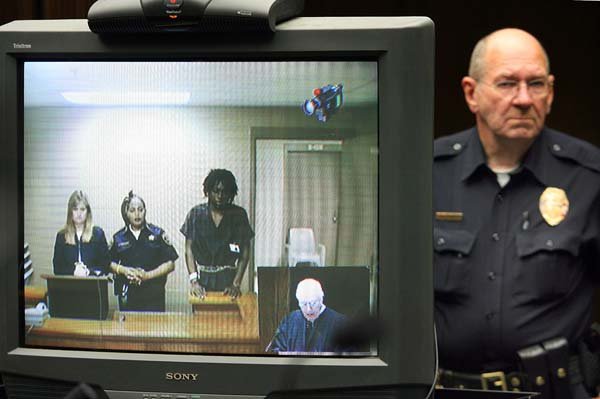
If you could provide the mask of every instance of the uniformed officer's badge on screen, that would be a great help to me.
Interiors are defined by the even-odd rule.
[[[539,208],[542,216],[549,226],[556,226],[564,220],[569,210],[569,201],[565,191],[562,189],[554,187],[547,187],[539,198]]]

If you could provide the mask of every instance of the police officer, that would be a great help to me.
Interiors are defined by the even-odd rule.
[[[254,233],[250,225],[246,211],[241,207],[233,204],[233,200],[237,194],[238,189],[235,177],[228,169],[212,169],[203,182],[203,191],[209,202],[200,204],[190,210],[180,231],[186,238],[185,256],[190,280],[190,291],[192,295],[202,298],[206,296],[206,291],[221,291],[225,294],[235,298],[241,295],[240,285],[249,260],[249,252],[250,240],[254,237]]]
[[[544,122],[553,102],[555,77],[550,74],[548,58],[540,43],[529,33],[516,29],[503,29],[490,34],[478,42],[473,52],[468,76],[461,79],[465,100],[477,123],[474,128],[436,140],[434,147],[434,257],[435,319],[438,334],[442,384],[445,376],[451,386],[468,386],[480,389],[490,375],[490,385],[506,385],[509,373],[524,370],[524,358],[536,351],[519,351],[525,348],[547,348],[543,343],[564,338],[571,361],[590,324],[593,292],[592,271],[600,265],[600,150],[592,145],[546,127]],[[589,397],[568,365],[563,365],[560,377],[572,383],[569,388],[574,399]],[[541,391],[552,381],[530,376],[528,388]],[[523,380],[508,378],[509,389],[526,387]]]
[[[121,214],[126,226],[114,234],[111,250],[111,269],[115,276],[115,294],[119,296],[119,307],[121,311],[165,311],[165,286],[168,274],[174,270],[174,261],[178,258],[178,254],[170,243],[164,231],[159,227],[146,222],[146,205],[142,198],[130,191],[123,201],[121,207]]]

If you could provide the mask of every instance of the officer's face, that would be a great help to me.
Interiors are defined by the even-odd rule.
[[[145,215],[146,211],[144,206],[142,202],[138,197],[134,197],[129,204],[127,211],[128,220],[132,228],[138,230],[144,226],[145,222]]]
[[[532,140],[537,136],[543,127],[546,115],[550,112],[553,96],[554,77],[547,72],[546,60],[540,46],[533,38],[519,34],[508,34],[491,41],[484,56],[484,68],[482,76],[477,80],[467,77],[463,79],[463,87],[468,105],[476,117],[480,134],[489,135],[490,139],[500,140],[507,139],[519,139]]]
[[[231,203],[232,199],[232,195],[229,191],[225,189],[223,182],[218,182],[208,194],[209,202],[210,205],[217,209],[222,209]]]
[[[76,205],[76,206],[72,208],[71,213],[72,211],[72,219],[75,226],[83,226],[85,223],[87,216],[87,210],[86,206],[82,203],[81,202]]]

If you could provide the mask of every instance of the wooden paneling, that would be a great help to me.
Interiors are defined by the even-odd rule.
[[[4,0],[0,2],[0,25],[14,20],[21,19],[35,19],[40,18],[41,15],[39,7],[39,0]]]
[[[68,18],[79,19],[87,17],[87,12],[94,0],[46,0],[42,2],[42,14],[45,19],[57,19]]]

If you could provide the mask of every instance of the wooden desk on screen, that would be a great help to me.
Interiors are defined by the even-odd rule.
[[[163,352],[256,354],[262,352],[259,341],[257,302],[255,294],[245,294],[236,301],[237,308],[227,307],[223,309],[215,308],[210,296],[207,302],[208,306],[205,311],[200,307],[192,314],[149,312],[116,312],[107,320],[93,320],[54,318],[47,319],[42,327],[34,327],[26,334],[25,341],[27,345],[66,348],[87,348],[91,349]]]
[[[39,286],[24,286],[24,301],[26,307],[34,307],[40,302],[46,302],[47,291],[45,287]]]

